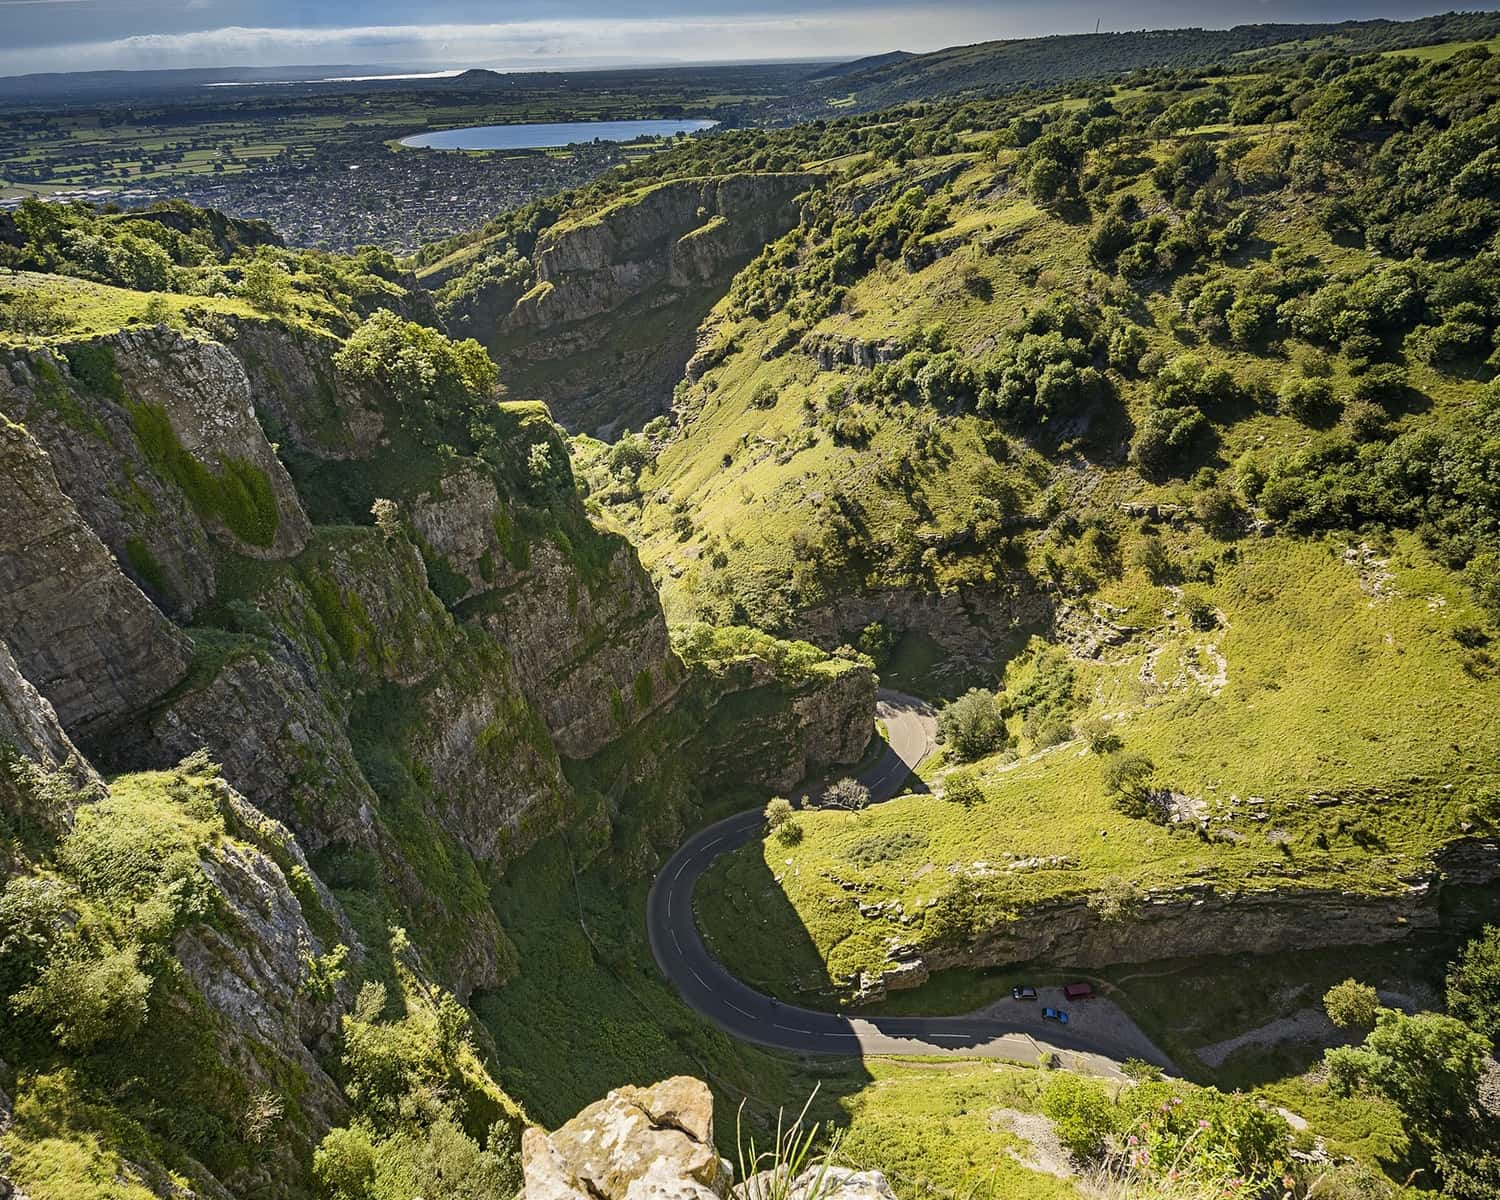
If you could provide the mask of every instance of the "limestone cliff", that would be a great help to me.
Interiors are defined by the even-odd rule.
[[[584,217],[566,218],[540,234],[532,259],[535,283],[496,323],[471,321],[467,324],[501,361],[504,381],[514,393],[542,398],[568,428],[610,431],[625,426],[637,427],[667,406],[674,385],[695,349],[695,330],[734,276],[764,245],[794,226],[800,217],[795,199],[818,180],[805,173],[755,173],[670,181],[646,187]]]
[[[120,1019],[155,1056],[129,1084],[152,1116],[140,1145],[103,1149],[97,1169],[163,1193],[305,1195],[312,1146],[348,1112],[331,1074],[354,981],[390,972],[393,957],[418,990],[498,988],[516,971],[516,954],[490,895],[493,882],[540,839],[567,833],[581,863],[598,856],[624,876],[651,869],[725,770],[781,787],[819,763],[857,758],[874,720],[869,672],[789,680],[767,663],[746,666],[743,680],[685,666],[672,649],[657,594],[629,543],[587,516],[559,430],[539,403],[484,404],[443,430],[419,429],[407,399],[339,370],[339,339],[285,321],[213,318],[191,332],[136,326],[85,341],[5,351],[0,370],[0,872],[58,906],[57,938],[75,925],[111,931],[86,949],[132,1005]],[[0,1069],[0,1086],[18,1082],[17,1122],[48,1108],[35,1080]],[[63,1016],[55,1029],[31,1029],[21,1043],[69,1061]]]

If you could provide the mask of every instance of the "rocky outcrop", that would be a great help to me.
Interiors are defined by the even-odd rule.
[[[891,339],[869,340],[824,331],[806,334],[797,345],[801,352],[816,360],[821,370],[830,371],[841,364],[869,368],[878,364],[895,361],[902,353],[899,343]]]
[[[181,449],[209,471],[249,476],[270,491],[276,515],[267,540],[249,536],[223,513],[198,511],[206,526],[240,553],[253,557],[286,558],[302,550],[310,528],[294,486],[255,417],[248,378],[238,360],[224,346],[159,328],[153,330],[120,332],[109,341],[125,394],[134,406],[151,406],[163,412]]]
[[[536,281],[495,328],[468,327],[494,352],[510,393],[545,399],[565,426],[610,432],[623,424],[636,427],[668,406],[673,387],[696,348],[694,332],[735,275],[767,243],[795,226],[800,217],[796,197],[819,181],[814,174],[747,173],[713,178],[669,181],[643,188],[593,213],[561,221],[540,235],[533,257]]]
[[[25,429],[0,416],[0,507],[6,515],[0,526],[0,639],[7,643],[25,677],[50,701],[63,728],[80,741],[104,733],[160,699],[187,672],[190,643],[127,577],[59,484],[47,455]]]
[[[853,592],[827,604],[798,613],[795,634],[828,648],[855,640],[859,631],[872,622],[880,622],[895,634],[912,632],[927,636],[953,657],[955,670],[966,664],[991,665],[996,641],[1017,628],[1049,626],[1053,610],[1053,597],[1038,589],[1030,577],[1019,573],[1012,580],[984,588],[965,586],[944,592],[897,588]]]
[[[759,658],[747,658],[710,668],[712,699],[704,728],[696,737],[697,750],[710,765],[711,778],[725,785],[749,782],[774,791],[788,791],[823,768],[853,764],[860,759],[872,735],[877,688],[874,673],[862,664],[835,660],[800,677],[790,677]]]
[[[758,1200],[775,1195],[795,1200],[896,1200],[882,1173],[815,1164],[790,1183],[769,1170],[733,1185],[731,1164],[720,1156],[714,1142],[713,1098],[705,1083],[679,1075],[646,1088],[626,1087],[610,1092],[550,1135],[535,1127],[526,1130],[522,1144],[526,1200]]]
[[[14,832],[36,831],[46,838],[57,837],[71,824],[75,799],[56,788],[48,794],[42,796],[17,769],[25,759],[45,771],[68,770],[76,785],[97,789],[100,781],[59,724],[51,704],[25,679],[6,645],[0,641],[0,822]],[[0,878],[24,856],[10,838],[0,844]]]
[[[238,789],[268,814],[296,829],[302,845],[312,853],[332,844],[368,847],[376,846],[375,813],[378,801],[359,767],[344,728],[311,681],[284,659],[264,649],[249,648],[230,657],[201,687],[191,688],[152,716],[149,733],[168,757],[181,758],[206,747]]]
[[[262,426],[271,438],[315,459],[343,461],[370,457],[377,449],[385,427],[379,397],[341,377],[332,360],[341,343],[331,336],[256,320],[229,321],[225,344],[242,365],[248,381],[251,401]]]
[[[674,696],[684,672],[672,653],[658,598],[632,547],[620,539],[602,573],[581,581],[576,564],[568,561],[556,544],[544,541],[534,547],[528,568],[511,587],[496,592],[483,611],[482,623],[509,651],[523,685],[535,700],[561,753],[572,758],[590,758],[627,727],[656,711]]]
[[[560,222],[540,235],[534,257],[538,286],[520,300],[508,318],[508,328],[542,330],[591,318],[635,302],[654,289],[684,290],[707,286],[720,279],[797,220],[793,198],[817,181],[812,175],[766,173],[666,182],[643,189],[581,219]]]
[[[968,943],[920,946],[920,959],[908,953],[897,975],[958,967],[981,968],[1042,961],[1058,966],[1089,967],[1230,954],[1269,954],[1287,951],[1392,943],[1441,928],[1440,900],[1445,883],[1484,887],[1500,879],[1500,842],[1470,838],[1439,853],[1430,875],[1391,893],[1367,894],[1288,886],[1254,892],[1226,893],[1204,884],[1148,896],[1131,906],[1123,920],[1106,920],[1082,898],[1026,907],[1012,918],[983,928]]]
[[[0,411],[24,424],[48,456],[61,487],[128,574],[168,615],[189,618],[216,590],[213,543],[252,558],[290,558],[304,547],[310,526],[292,482],[253,412],[249,380],[239,361],[221,345],[161,327],[128,329],[93,341],[11,356],[0,372]]]

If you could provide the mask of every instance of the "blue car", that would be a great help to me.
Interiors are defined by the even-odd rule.
[[[1062,1024],[1066,1025],[1069,1020],[1068,1013],[1064,1010],[1048,1007],[1043,1009],[1043,1019],[1056,1021]]]

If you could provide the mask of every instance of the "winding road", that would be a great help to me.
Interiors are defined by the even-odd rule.
[[[763,835],[764,813],[754,808],[721,821],[691,836],[666,863],[652,885],[647,908],[648,934],[656,963],[688,1005],[737,1039],[798,1053],[932,1055],[1001,1058],[1036,1064],[1050,1050],[1069,1066],[1099,1074],[1118,1075],[1118,1060],[1131,1055],[1169,1062],[1136,1030],[1138,1036],[1120,1041],[1093,1036],[1083,1029],[1051,1027],[1033,1032],[1024,1027],[1039,1022],[1033,1004],[1014,1019],[995,1017],[992,1011],[961,1017],[852,1017],[788,1005],[750,988],[728,972],[704,944],[694,913],[693,896],[697,881],[715,860]],[[872,803],[889,799],[901,791],[911,771],[935,746],[936,722],[930,706],[915,698],[882,688],[876,709],[888,732],[888,751],[857,776],[870,790]]]

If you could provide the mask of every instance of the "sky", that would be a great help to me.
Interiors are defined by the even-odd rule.
[[[879,0],[421,0],[150,0],[0,0],[0,76],[43,71],[325,64],[386,64],[537,69],[658,62],[850,57],[896,49],[922,51],[987,39],[1045,34],[1120,30],[1379,17],[1408,18],[1454,7],[1387,0],[1147,0],[1126,4],[1095,0],[912,0],[899,5]]]

